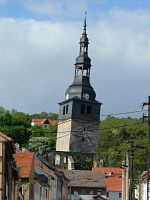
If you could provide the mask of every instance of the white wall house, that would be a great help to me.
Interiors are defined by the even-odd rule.
[[[50,189],[48,185],[47,184],[43,184],[40,180],[41,179],[36,179],[34,185],[34,198],[37,200],[49,200],[49,189]]]
[[[70,181],[68,185],[69,192],[68,195],[68,200],[81,200],[79,199],[86,200],[93,200],[93,197],[99,194],[100,191],[100,197],[98,198],[105,199],[106,199],[106,184],[103,174],[102,176],[99,172],[95,172],[88,170],[63,170],[63,171],[65,175]]]
[[[147,181],[145,180],[141,183],[140,196],[139,194],[140,200],[144,200],[147,199]],[[150,193],[149,191],[149,195],[150,197]],[[149,184],[150,186],[150,183]]]
[[[36,157],[35,164],[35,175],[34,192],[35,200],[67,200],[68,190],[68,181],[64,175],[64,173],[59,171],[53,167],[52,167],[44,160],[40,157],[41,158]]]
[[[146,200],[147,198],[147,171],[144,171],[139,178],[140,178],[140,181],[138,185],[137,186],[136,190],[135,191],[135,195],[136,199],[141,200]],[[149,198],[150,196],[150,188],[149,190]],[[150,186],[150,179],[149,181],[149,188]]]
[[[107,200],[121,200],[122,198],[122,193],[120,192],[114,191],[111,191],[107,192]]]
[[[102,173],[104,175],[106,183],[106,192],[107,192],[106,194],[107,200],[122,200],[122,169],[118,167],[98,167],[96,166],[92,168],[92,171],[96,171]]]

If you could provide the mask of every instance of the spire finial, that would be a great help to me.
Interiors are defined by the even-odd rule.
[[[85,11],[85,15],[84,22],[84,29],[86,32],[86,25],[87,27],[86,23],[86,19],[87,11]]]

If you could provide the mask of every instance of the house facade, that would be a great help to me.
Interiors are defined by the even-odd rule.
[[[57,125],[57,120],[53,119],[47,119],[33,118],[31,122],[31,126],[33,127],[34,126],[41,126],[45,128],[48,128],[52,126]]]
[[[39,200],[47,200],[51,199],[50,194],[50,187],[48,183],[48,178],[44,175],[39,175],[35,173],[35,177],[34,188],[34,199]]]
[[[19,197],[20,200],[24,199],[25,200],[29,200],[34,199],[34,153],[32,152],[16,152],[18,153],[14,154],[14,158],[18,169],[19,171],[19,182],[18,189],[20,192],[22,196],[23,197]]]
[[[95,196],[99,194],[99,197],[106,199],[106,184],[104,176],[102,175],[98,172],[93,172],[89,170],[62,170],[69,181],[68,187],[69,191],[68,196],[68,200],[74,200],[78,199],[87,200],[92,200]]]
[[[107,200],[121,200],[122,198],[122,169],[117,167],[93,167],[92,170],[93,171],[102,173],[104,175],[106,183],[106,192]]]
[[[64,173],[51,166],[51,165],[40,156],[35,158],[35,175],[36,173],[34,187],[35,188],[34,193],[35,199],[38,200],[67,200],[68,198],[68,180],[65,176]]]
[[[14,144],[12,139],[1,132],[0,133],[0,199],[3,200],[17,200],[18,194],[19,193],[17,189],[18,189],[17,185],[18,175],[16,166],[14,161],[13,154],[15,153]]]
[[[147,177],[147,171],[145,171],[141,174],[140,179],[140,181],[135,191],[135,197],[140,200],[144,200],[147,199],[147,195],[149,195],[150,197],[150,191],[149,189],[149,194],[147,194],[147,180],[148,182]],[[150,179],[149,181],[149,188],[150,186]]]

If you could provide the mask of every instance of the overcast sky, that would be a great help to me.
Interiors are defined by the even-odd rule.
[[[0,95],[0,105],[7,109],[15,108],[19,111],[30,113],[40,112],[44,111],[49,112],[58,112],[58,103],[64,100],[64,96],[66,88],[73,82],[75,58],[79,55],[79,42],[82,32],[84,12],[88,11],[87,20],[87,31],[90,42],[89,49],[89,56],[92,60],[91,83],[97,94],[97,100],[103,103],[101,114],[104,114],[140,110],[140,106],[143,101],[147,101],[147,96],[150,95],[150,0],[144,0],[68,0],[0,0]]]

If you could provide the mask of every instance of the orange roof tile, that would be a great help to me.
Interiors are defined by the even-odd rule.
[[[110,173],[112,173],[115,177],[116,175],[121,176],[122,174],[122,169],[118,167],[94,167],[93,166],[92,171],[97,171],[105,174]]]
[[[55,175],[53,174],[55,173],[51,170],[48,170],[42,163],[40,160],[35,160],[35,165],[37,166],[44,172],[51,176]]]
[[[105,175],[105,182],[106,180],[107,189],[106,189],[107,191],[120,192],[122,191],[122,169],[118,167],[94,167],[93,166],[92,171],[96,171],[101,173]]]
[[[22,178],[29,178],[31,170],[32,170],[32,165],[34,157],[34,152],[19,152],[15,154],[14,153],[14,158],[16,162],[16,164],[19,169],[19,177]]]
[[[49,119],[50,124],[53,126],[53,125],[57,125],[57,120],[55,119]]]
[[[107,186],[106,190],[108,191],[117,192],[121,192],[122,190],[122,178],[114,177],[107,177],[109,178],[105,178],[105,179]]]
[[[38,119],[34,118],[33,117],[32,122],[34,122],[35,125],[43,125],[46,120],[47,119]]]
[[[46,121],[50,124],[52,125],[52,126],[57,124],[57,120],[53,119],[44,119],[34,118],[33,117],[32,122],[34,122],[34,125],[43,125]]]

